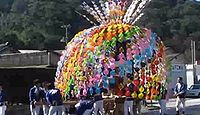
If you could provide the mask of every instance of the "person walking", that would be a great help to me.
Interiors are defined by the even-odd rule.
[[[176,100],[176,114],[179,115],[180,110],[179,109],[180,104],[182,104],[182,114],[186,113],[185,112],[185,97],[187,88],[185,83],[183,82],[183,78],[182,77],[178,77],[177,80],[177,82],[175,86],[174,93],[174,97],[175,95],[177,99]]]
[[[42,106],[43,110],[43,114],[46,115],[48,115],[49,109],[49,104],[47,102],[46,97],[48,90],[48,82],[46,81],[45,80],[42,84],[42,99],[43,105]]]
[[[30,89],[29,93],[30,107],[31,115],[39,115],[42,104],[42,88],[40,87],[41,83],[40,83],[39,79],[35,79],[33,82],[34,86]]]
[[[6,109],[7,109],[6,102],[6,95],[3,89],[3,87],[1,83],[0,84],[0,115],[5,115]]]
[[[48,103],[50,106],[48,115],[65,115],[65,109],[63,105],[62,95],[61,94],[59,89],[55,88],[53,84],[50,84],[48,87],[48,91],[46,95],[46,99]]]
[[[160,88],[161,89],[161,93],[160,96],[161,94],[161,99],[159,101],[160,109],[159,113],[160,111],[160,115],[166,115],[166,109],[167,95],[167,90],[162,84]]]

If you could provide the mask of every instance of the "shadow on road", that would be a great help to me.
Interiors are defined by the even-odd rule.
[[[189,106],[186,107],[185,115],[200,115],[200,103],[199,105]],[[142,113],[142,115],[159,115],[159,110],[149,110],[146,112]],[[175,115],[176,113],[175,108],[170,107],[172,108],[167,108],[167,115]]]

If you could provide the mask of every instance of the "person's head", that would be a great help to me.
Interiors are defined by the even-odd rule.
[[[48,90],[54,89],[55,88],[54,83],[48,83],[47,86],[48,86]]]
[[[182,83],[183,82],[183,78],[182,77],[178,77],[177,79],[177,83]]]
[[[42,87],[46,89],[48,88],[48,83],[49,82],[45,81],[42,83]]]
[[[39,79],[35,79],[33,82],[34,86],[39,87],[40,87],[41,83],[40,83]]]

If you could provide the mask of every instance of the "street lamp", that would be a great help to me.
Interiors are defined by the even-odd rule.
[[[70,26],[70,24],[66,25],[62,25],[61,28],[65,28],[66,31],[65,32],[66,36],[65,37],[61,37],[63,38],[59,41],[61,42],[65,42],[66,43],[68,39],[68,29]]]

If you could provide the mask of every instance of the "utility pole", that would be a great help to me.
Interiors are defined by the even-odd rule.
[[[66,43],[68,39],[68,29],[70,26],[70,24],[66,25],[62,25],[61,28],[65,28],[65,37],[64,37],[59,41],[61,42],[65,42]]]
[[[192,56],[191,54],[192,58],[192,62],[193,70],[194,84],[197,83],[196,69],[195,62],[196,62],[196,58],[195,45],[195,41],[191,40],[191,52]]]

